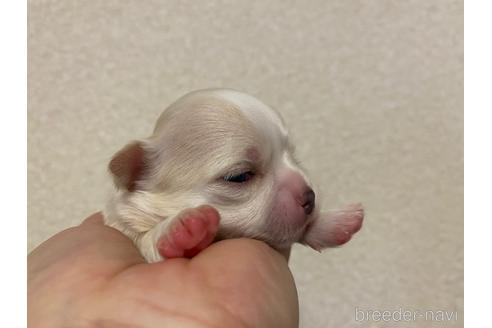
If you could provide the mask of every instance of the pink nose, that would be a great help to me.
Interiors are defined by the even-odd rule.
[[[303,202],[302,206],[304,209],[305,214],[308,215],[312,213],[314,209],[315,205],[315,195],[314,191],[310,188],[304,193],[303,198]]]

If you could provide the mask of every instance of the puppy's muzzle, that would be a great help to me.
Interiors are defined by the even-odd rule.
[[[314,191],[310,188],[304,193],[303,198],[303,204],[302,206],[304,209],[305,214],[308,215],[312,213],[314,209],[315,205],[315,195]]]

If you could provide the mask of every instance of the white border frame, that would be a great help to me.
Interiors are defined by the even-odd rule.
[[[491,100],[492,94],[492,54],[491,39],[492,25],[490,21],[490,14],[492,10],[492,3],[488,1],[480,1],[480,7],[477,1],[465,1],[465,8],[465,125],[465,263],[465,326],[474,327],[479,327],[490,321],[490,316],[489,312],[492,275],[492,270],[490,264],[492,256],[489,251],[490,243],[492,236],[492,216],[488,204],[492,199],[491,185],[492,181],[492,161],[491,157],[492,145],[492,104]]]
[[[27,204],[26,200],[27,180],[27,45],[27,3],[23,1],[5,1],[0,4],[0,39],[2,43],[2,48],[0,60],[0,76],[1,104],[0,113],[1,151],[0,170],[2,185],[0,189],[2,230],[1,247],[2,273],[0,289],[2,293],[1,304],[2,314],[1,325],[5,327],[23,327],[27,325],[26,306],[27,293],[26,280],[27,224]]]

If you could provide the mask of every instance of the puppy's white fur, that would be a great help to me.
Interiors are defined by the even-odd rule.
[[[122,232],[132,239],[149,263],[163,259],[156,247],[158,239],[169,232],[169,227],[178,214],[185,209],[207,204],[217,209],[221,217],[218,238],[250,237],[262,240],[281,251],[287,251],[294,242],[305,243],[317,249],[341,244],[360,228],[363,213],[359,204],[332,215],[321,215],[317,205],[312,213],[306,214],[302,206],[302,195],[311,185],[306,175],[294,159],[293,148],[289,142],[287,129],[278,113],[252,96],[229,89],[206,89],[187,94],[168,107],[159,118],[151,136],[131,143],[116,155],[110,165],[118,189],[108,203],[104,214],[106,223]],[[223,177],[241,173],[246,171],[255,173],[251,180],[243,183],[226,182]]]

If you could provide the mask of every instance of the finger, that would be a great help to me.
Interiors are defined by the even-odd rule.
[[[254,264],[261,264],[268,262],[275,266],[287,266],[287,261],[283,255],[267,245],[266,243],[257,240],[244,238],[237,239],[224,240],[214,243],[197,256],[199,261],[205,258],[205,260],[220,263],[223,261],[236,265],[242,265],[243,263]]]
[[[88,252],[97,259],[111,261],[119,261],[123,263],[132,264],[144,263],[145,261],[138,250],[130,239],[119,231],[104,224],[103,216],[101,212],[97,212],[87,218],[76,228],[80,238],[84,238]]]
[[[262,242],[250,239],[233,239],[218,242],[210,246],[191,260],[189,264],[192,269],[203,273],[209,279],[205,278],[212,288],[210,292],[214,294],[214,298],[224,301],[222,305],[248,322],[253,317],[261,317],[264,321],[255,326],[259,327],[278,326],[286,327],[297,326],[298,320],[298,306],[297,293],[293,278],[286,261],[285,257]],[[263,309],[260,314],[251,311],[260,311],[257,309]]]
[[[97,271],[102,274],[113,275],[131,266],[145,262],[140,253],[131,240],[117,230],[103,224],[103,218],[101,213],[95,213],[85,220],[81,225],[67,229],[55,235],[40,245],[29,254],[28,261],[29,272],[36,272],[56,263],[74,268],[77,270],[90,272]]]
[[[82,225],[104,225],[104,223],[103,216],[101,212],[96,212],[84,220],[81,224]]]

